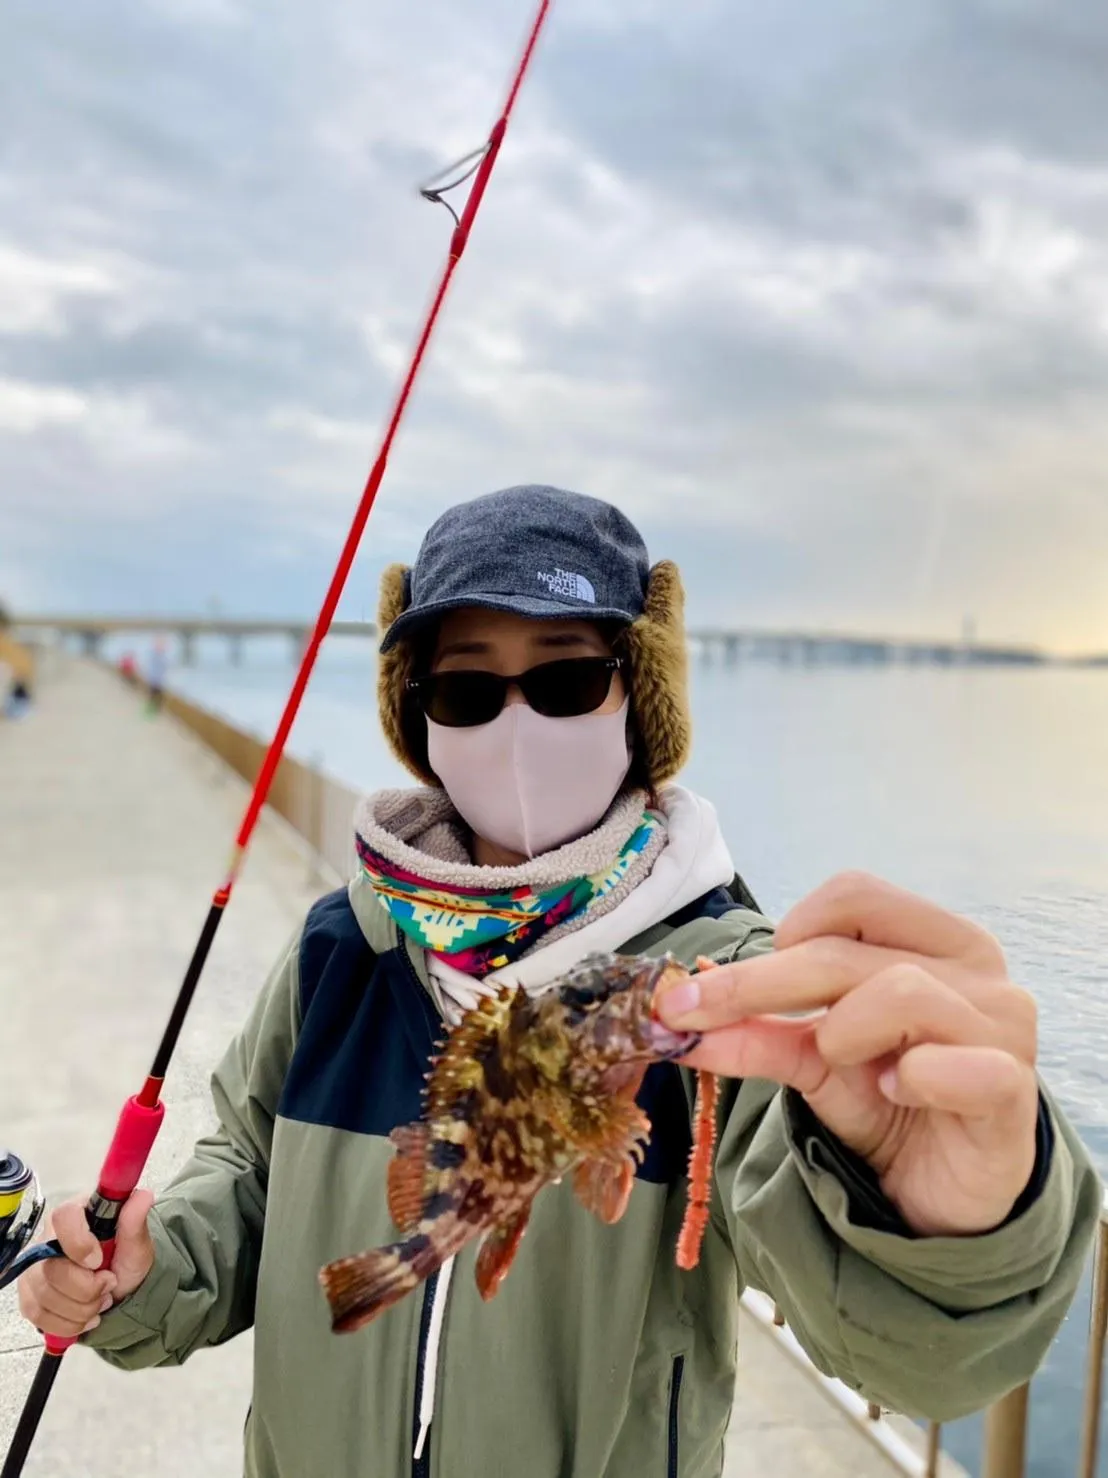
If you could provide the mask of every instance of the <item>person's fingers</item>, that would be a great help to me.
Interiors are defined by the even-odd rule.
[[[44,1313],[58,1320],[82,1327],[93,1317],[100,1312],[100,1306],[105,1296],[96,1296],[90,1299],[78,1300],[68,1297],[50,1284],[44,1282],[38,1291],[37,1302],[40,1313]]]
[[[981,926],[936,904],[863,872],[849,871],[833,877],[796,904],[779,923],[775,932],[776,945],[785,950],[809,940],[825,936],[837,936],[886,948],[971,963],[987,970],[1004,971],[1004,956],[997,941]]]
[[[98,1301],[101,1296],[116,1286],[116,1275],[109,1270],[93,1273],[64,1259],[57,1259],[40,1265],[42,1279],[45,1284],[55,1289],[66,1298],[77,1301]]]
[[[725,964],[659,989],[655,1010],[666,1025],[694,1030],[709,1030],[735,1023],[751,1016],[810,1011],[827,1007],[872,974],[897,962],[916,962],[916,956],[905,955],[844,939],[823,938],[804,942],[786,951],[764,954]]]
[[[1004,1050],[994,1047],[945,1045],[930,1043],[913,1047],[883,1073],[878,1081],[882,1093],[898,1106],[939,1111],[990,1126],[994,1137],[1000,1142],[1010,1141],[1014,1130],[1033,1123],[1038,1110],[1038,1085],[1033,1069]]]
[[[1009,1019],[1034,1026],[1034,999],[1003,976],[970,967],[963,962],[939,959],[849,939],[823,935],[783,949],[725,964],[659,989],[655,1010],[668,1027],[692,1030],[712,1030],[753,1016],[811,1012],[829,1008],[867,980],[898,965],[910,965],[932,974],[997,1021]]]
[[[889,1054],[898,1054],[922,1042],[970,1045],[1010,1045],[1015,1046],[1018,1033],[995,1021],[953,988],[919,966],[901,962],[871,976],[831,1006],[815,1025],[815,1038],[821,1056],[828,1065],[836,1068],[860,1065]]]
[[[23,1309],[24,1315],[40,1333],[68,1339],[76,1339],[83,1333],[91,1331],[99,1325],[102,1316],[97,1313],[83,1323],[76,1323],[70,1319],[60,1318],[45,1310],[35,1310]]]
[[[782,1020],[763,1017],[706,1033],[693,1051],[681,1059],[683,1065],[731,1078],[759,1078],[795,1088],[806,1095],[816,1093],[828,1075],[828,1070],[816,1047],[813,1022]]]
[[[155,1194],[148,1190],[143,1189],[134,1191],[121,1211],[117,1223],[117,1240],[137,1240],[145,1238],[148,1234],[146,1224],[148,1215],[155,1202]]]
[[[67,1258],[76,1263],[91,1269],[99,1269],[103,1260],[103,1251],[88,1226],[83,1202],[72,1200],[58,1206],[51,1216],[50,1222],[53,1232]]]

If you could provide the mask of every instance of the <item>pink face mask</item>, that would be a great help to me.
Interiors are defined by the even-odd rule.
[[[589,714],[567,718],[550,718],[538,714],[525,703],[507,704],[492,723],[468,728],[443,727],[427,720],[429,761],[458,812],[479,837],[527,857],[534,857],[586,834],[598,824],[609,808],[629,770],[631,757],[627,739],[628,701],[611,714]]]

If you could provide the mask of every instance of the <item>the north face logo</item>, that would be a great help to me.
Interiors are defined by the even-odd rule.
[[[552,574],[539,572],[537,578],[546,585],[550,593],[555,596],[572,598],[593,604],[597,602],[594,588],[590,581],[584,576],[557,568]]]

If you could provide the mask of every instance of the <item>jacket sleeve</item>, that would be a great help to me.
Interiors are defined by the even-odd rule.
[[[731,1100],[717,1155],[719,1206],[744,1282],[772,1297],[815,1366],[873,1401],[911,1417],[948,1422],[980,1409],[1032,1376],[1042,1361],[1074,1297],[1097,1224],[1102,1194],[1099,1178],[1079,1138],[1044,1089],[1041,1093],[1039,1191],[1023,1198],[1003,1226],[986,1234],[963,1237],[917,1237],[904,1227],[890,1203],[884,1218],[852,1192],[849,1151],[828,1155],[826,1132],[816,1132],[789,1092],[753,1079],[742,1084]],[[740,958],[772,948],[772,931],[767,922],[746,914],[740,943],[727,957]]]
[[[271,973],[243,1029],[229,1047],[210,1082],[218,1127],[195,1145],[190,1159],[159,1195],[148,1221],[155,1247],[155,1265],[140,1287],[103,1317],[100,1326],[79,1341],[122,1370],[181,1363],[198,1348],[223,1343],[252,1325],[267,1192],[268,1172],[276,1109],[299,1024],[299,930]]]

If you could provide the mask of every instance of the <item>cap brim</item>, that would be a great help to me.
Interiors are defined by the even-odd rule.
[[[411,607],[400,615],[385,634],[379,648],[380,653],[387,653],[401,640],[412,635],[438,618],[454,610],[473,608],[512,613],[530,619],[549,620],[618,621],[630,625],[637,617],[632,613],[612,607],[601,607],[578,601],[572,603],[534,597],[481,594]]]

